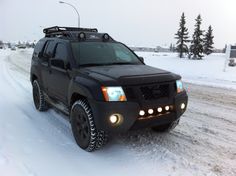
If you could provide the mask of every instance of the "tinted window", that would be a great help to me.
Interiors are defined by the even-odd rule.
[[[46,45],[45,50],[43,56],[46,57],[53,57],[55,48],[55,42],[51,41],[48,41]]]
[[[34,56],[37,57],[38,57],[39,52],[41,52],[45,44],[45,41],[39,41],[36,45],[34,51]]]
[[[79,65],[103,65],[122,64],[142,64],[136,55],[129,50],[128,48],[123,45],[119,43],[98,42],[75,42],[77,43],[72,43],[72,48],[74,56],[76,60]]]
[[[59,59],[62,60],[67,61],[67,56],[68,58],[66,46],[63,44],[59,43],[56,48],[55,55],[55,59]]]

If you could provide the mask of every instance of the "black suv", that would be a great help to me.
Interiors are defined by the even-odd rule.
[[[97,149],[106,143],[109,134],[122,133],[132,129],[146,128],[150,126],[153,130],[161,132],[171,130],[178,124],[180,117],[186,110],[188,97],[183,87],[180,76],[167,71],[145,65],[143,59],[137,55],[125,45],[112,39],[107,33],[98,33],[97,29],[62,27],[53,27],[44,29],[45,37],[38,42],[33,53],[31,68],[31,81],[33,88],[33,98],[36,109],[40,111],[46,111],[49,107],[53,107],[68,115],[71,124],[74,137],[78,145],[84,150],[91,151]]]

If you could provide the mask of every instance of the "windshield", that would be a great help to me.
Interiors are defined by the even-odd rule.
[[[131,64],[142,64],[138,57],[133,53],[126,47],[123,44],[119,43],[98,42],[97,42],[74,42],[76,43],[72,43],[72,48],[74,56],[78,65],[83,66],[95,66],[100,65]]]

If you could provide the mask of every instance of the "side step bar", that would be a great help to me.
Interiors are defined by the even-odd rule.
[[[65,104],[64,106],[64,103],[54,100],[51,98],[45,93],[44,92],[45,99],[49,104],[57,109],[66,115],[69,116],[70,112],[69,114],[69,106],[68,108]]]

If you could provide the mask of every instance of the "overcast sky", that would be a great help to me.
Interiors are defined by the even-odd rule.
[[[197,15],[201,13],[203,20],[202,28],[206,30],[209,25],[213,26],[215,38],[215,47],[222,48],[227,43],[236,43],[236,0],[64,0],[73,4],[78,8],[81,18],[81,27],[97,27],[99,31],[109,33],[115,39],[132,46],[149,46],[153,47],[159,45],[170,45],[171,42],[175,44],[174,35],[177,30],[181,13],[185,12],[187,19],[187,24],[191,37]],[[70,6],[59,4],[57,0],[0,0],[0,10],[1,14],[0,21],[0,40],[8,41],[29,40],[37,40],[43,36],[42,28],[55,25],[66,26],[77,26],[77,18],[76,14]]]

